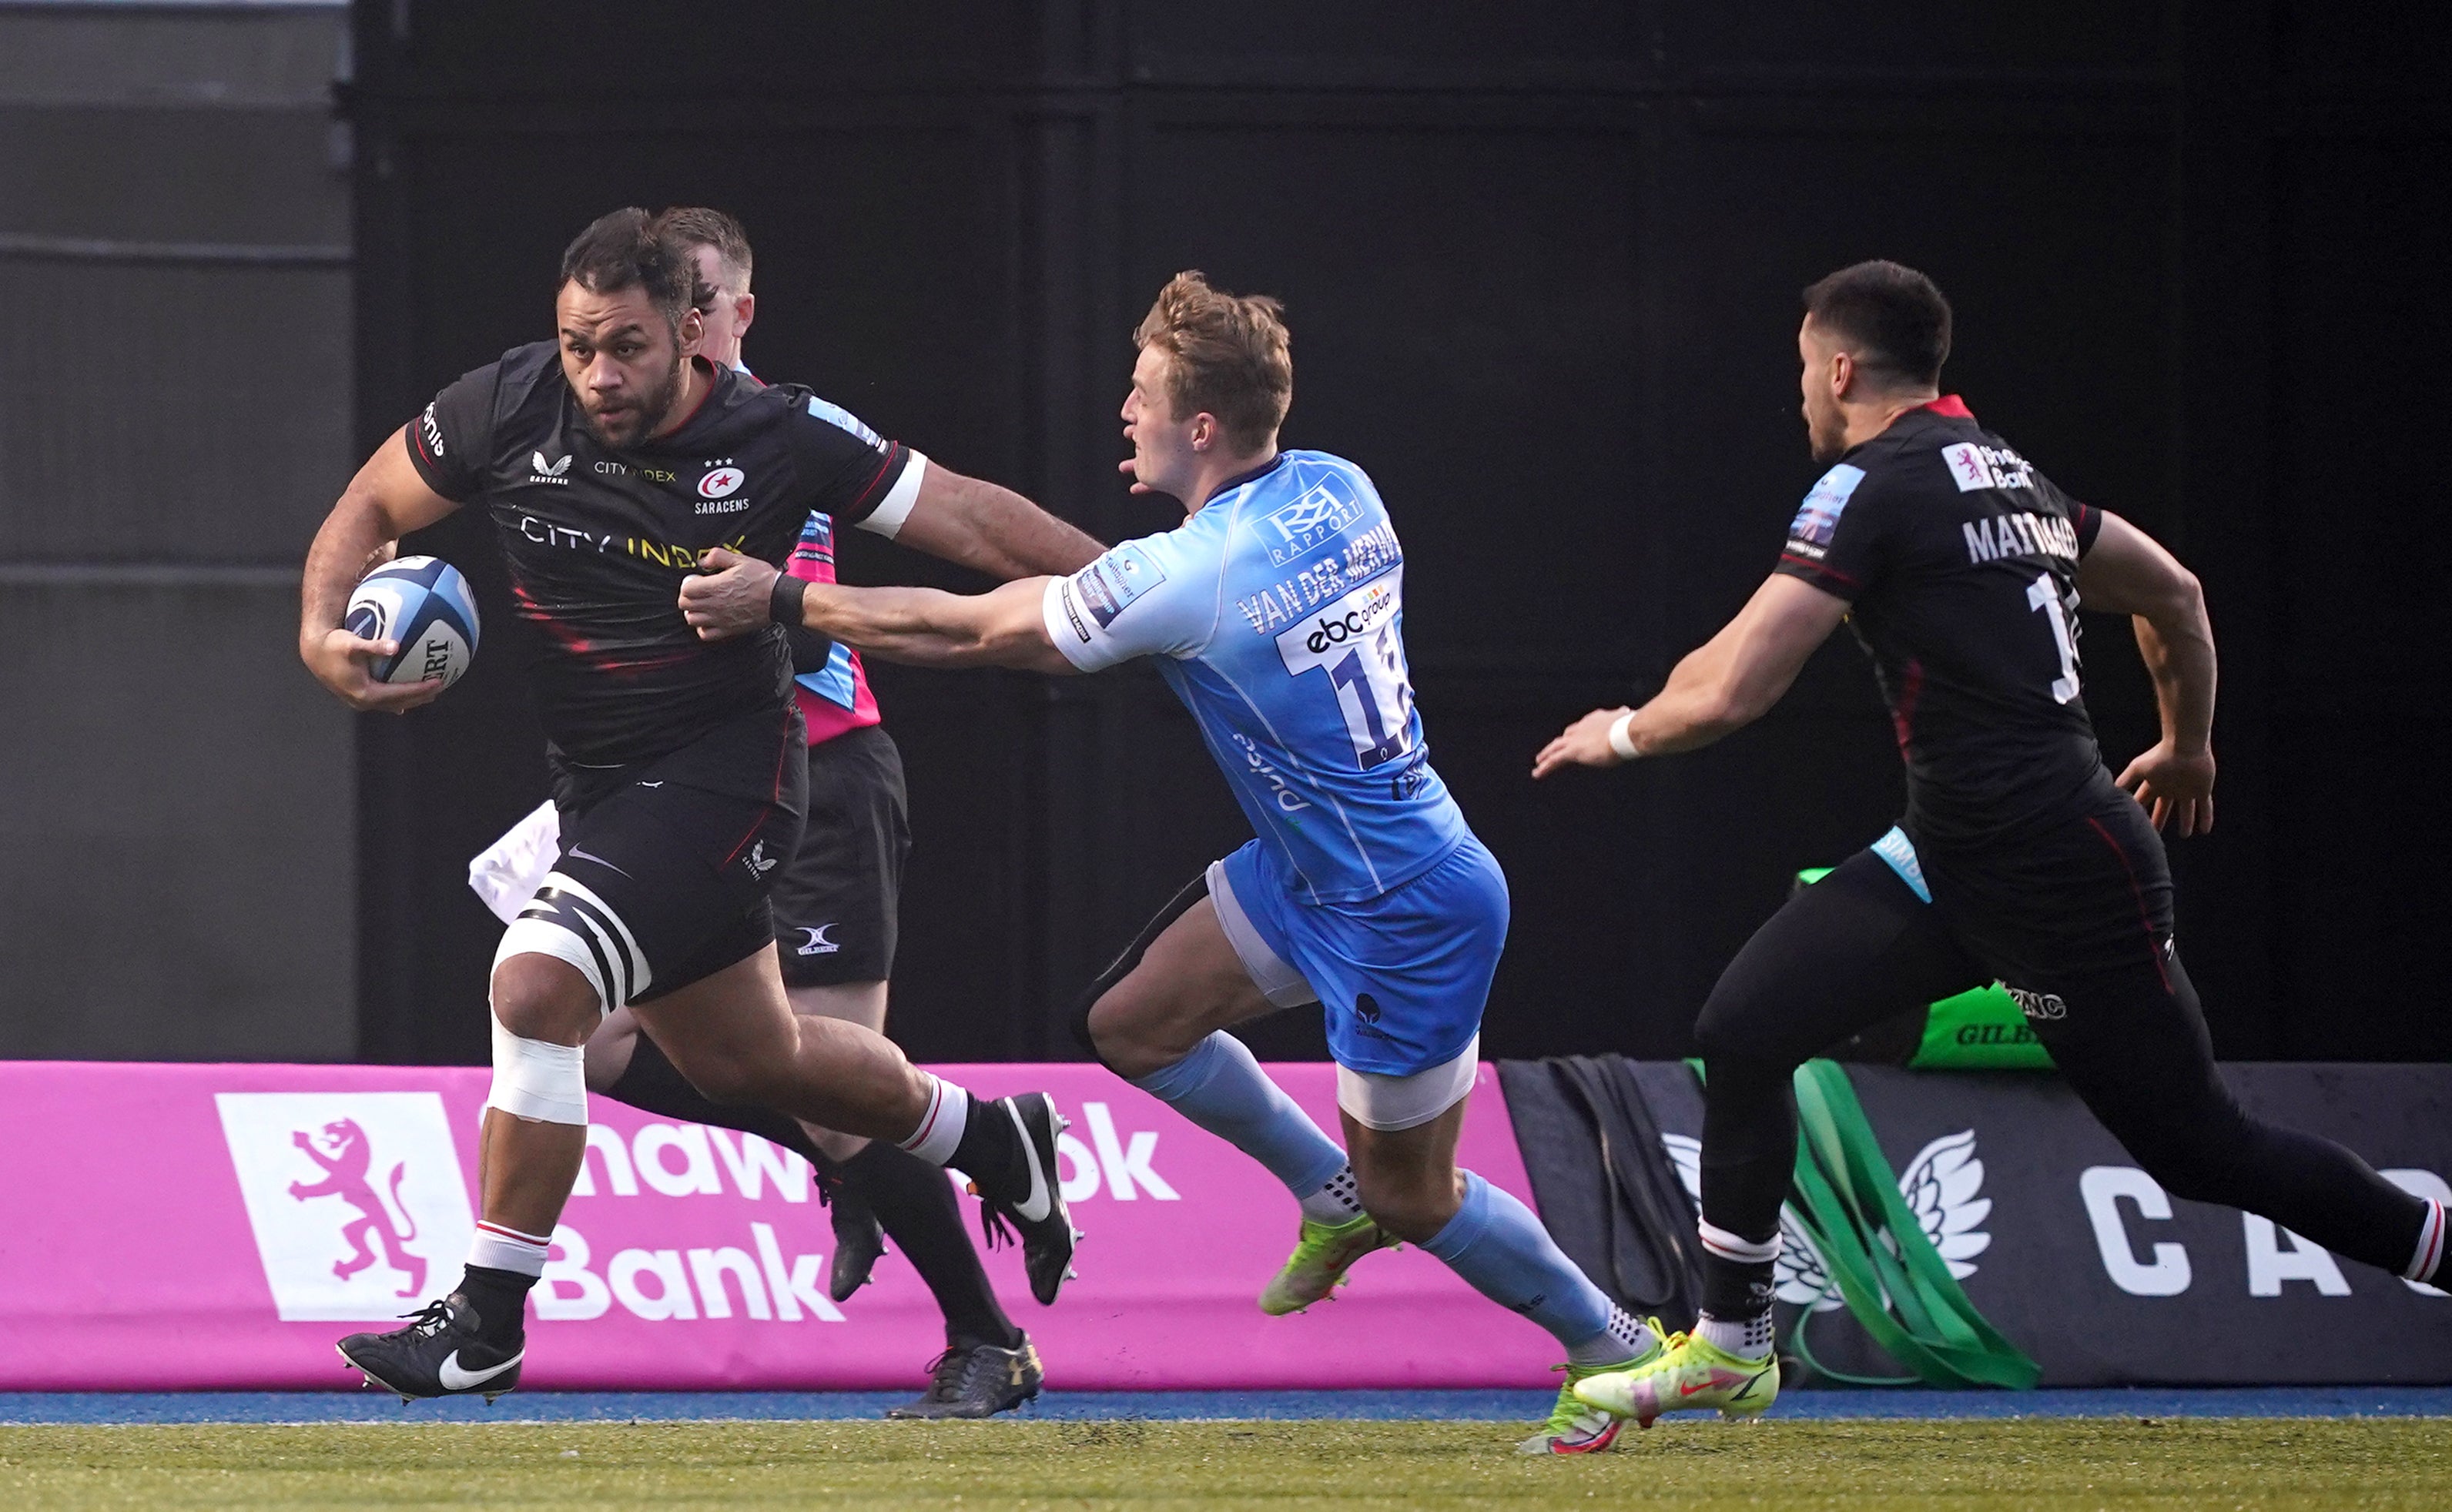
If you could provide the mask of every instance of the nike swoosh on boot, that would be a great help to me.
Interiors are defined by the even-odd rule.
[[[460,1367],[458,1350],[442,1361],[437,1371],[439,1382],[448,1391],[463,1391],[483,1384],[520,1364],[525,1354],[523,1350],[500,1364],[478,1371],[468,1371]]]

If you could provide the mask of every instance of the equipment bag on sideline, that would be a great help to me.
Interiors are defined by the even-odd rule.
[[[1691,1205],[1670,1162],[1658,1129],[1622,1058],[1575,1056],[1501,1066],[1521,1139],[1535,1132],[1535,1121],[1553,1133],[1543,1148],[1556,1148],[1557,1159],[1527,1159],[1544,1205],[1543,1218],[1579,1264],[1618,1304],[1638,1316],[1655,1315],[1671,1331],[1691,1328],[1699,1306],[1701,1270]],[[1538,1104],[1562,1104],[1573,1113],[1563,1117],[1539,1113]],[[1565,1186],[1570,1176],[1582,1190],[1543,1189],[1544,1178]],[[1577,1149],[1554,1145],[1560,1135]]]
[[[2040,1367],[1987,1323],[1969,1301],[1905,1200],[1843,1068],[1829,1060],[1813,1060],[1798,1068],[1794,1079],[1800,1131],[1790,1212],[1818,1251],[1831,1285],[1869,1338],[1915,1374],[1907,1379],[1876,1380],[1831,1371],[1813,1359],[1806,1335],[1814,1312],[1808,1306],[1791,1334],[1791,1344],[1804,1363],[1829,1379],[1855,1384],[1905,1384],[1916,1380],[1937,1386],[1990,1385],[2024,1390],[2035,1385]]]

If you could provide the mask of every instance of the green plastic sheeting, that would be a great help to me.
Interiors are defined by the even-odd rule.
[[[1841,1066],[1818,1059],[1799,1068],[1794,1076],[1800,1142],[1788,1212],[1816,1247],[1831,1286],[1873,1341],[1913,1373],[1913,1377],[1881,1382],[1830,1371],[1814,1361],[1806,1339],[1811,1308],[1800,1318],[1790,1341],[1807,1363],[1832,1379],[1867,1384],[1925,1383],[1936,1386],[2033,1387],[2040,1367],[1987,1322],[1969,1301],[1898,1190],[1897,1181]]]

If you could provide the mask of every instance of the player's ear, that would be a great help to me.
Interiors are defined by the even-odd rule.
[[[756,301],[754,293],[745,292],[737,299],[736,305],[737,327],[739,334],[745,335],[754,321]]]
[[[692,307],[685,310],[676,329],[680,354],[683,359],[698,355],[705,331],[703,316],[697,308]]]

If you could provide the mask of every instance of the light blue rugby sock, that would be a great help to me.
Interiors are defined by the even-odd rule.
[[[1221,1031],[1211,1033],[1180,1061],[1132,1083],[1161,1099],[1201,1128],[1223,1138],[1258,1161],[1299,1199],[1314,1197],[1347,1167],[1347,1154],[1278,1087],[1265,1075],[1246,1045]]]
[[[1535,1214],[1519,1200],[1466,1170],[1466,1194],[1457,1214],[1420,1247],[1443,1262],[1482,1294],[1548,1329],[1579,1364],[1599,1364],[1632,1358],[1650,1349],[1650,1332],[1621,1310],[1559,1249]]]

